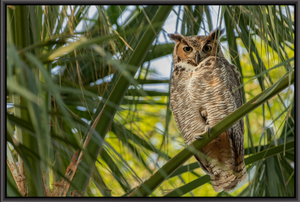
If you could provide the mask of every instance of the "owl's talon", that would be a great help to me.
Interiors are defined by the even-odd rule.
[[[205,127],[205,132],[209,133],[208,134],[209,139],[210,137],[210,130],[211,130],[209,126],[207,124]]]
[[[206,138],[202,136],[203,134],[204,133],[197,135],[194,136],[194,138],[199,140],[204,139]]]

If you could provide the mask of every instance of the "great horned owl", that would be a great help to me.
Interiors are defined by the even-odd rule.
[[[242,94],[240,89],[236,90],[240,83],[239,79],[240,75],[235,66],[231,64],[225,59],[218,41],[218,37],[222,34],[223,30],[219,31],[218,29],[205,36],[183,36],[179,34],[169,34],[169,37],[176,42],[173,54],[173,70],[171,84],[171,98],[170,103],[176,123],[187,145],[191,144],[196,139],[203,139],[202,135],[228,115],[234,111],[242,105]],[[244,144],[243,146],[244,124],[243,119],[241,119],[211,142],[200,151],[209,158],[205,158],[194,155],[200,166],[205,172],[211,176],[211,180],[213,187],[216,192],[224,191],[228,192],[234,189],[238,183],[246,178],[246,169],[244,161]]]

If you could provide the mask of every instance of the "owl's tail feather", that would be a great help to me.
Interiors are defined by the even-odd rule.
[[[229,192],[236,188],[238,184],[242,181],[246,179],[247,175],[247,172],[243,157],[241,154],[240,156],[236,157],[235,162],[235,167],[234,171],[235,179],[231,181],[228,185],[223,187],[223,188],[225,192]]]
[[[211,180],[213,187],[213,188],[216,192],[220,192],[224,190],[223,189],[226,191],[225,189],[230,186],[232,185],[232,183],[236,181],[237,177],[233,174],[227,171],[223,171],[218,175],[211,175]],[[237,185],[237,182],[236,183]]]

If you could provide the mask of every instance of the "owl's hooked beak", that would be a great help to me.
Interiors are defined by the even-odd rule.
[[[196,53],[195,61],[197,65],[199,64],[200,60],[200,55],[198,51]]]

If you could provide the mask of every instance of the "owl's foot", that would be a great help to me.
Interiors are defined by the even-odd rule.
[[[199,140],[200,139],[205,139],[205,137],[203,137],[203,133],[204,135],[207,131],[208,135],[209,139],[210,138],[210,134],[209,136],[210,130],[210,128],[207,124],[205,127],[205,131],[204,132],[199,134],[195,134],[194,138]]]

